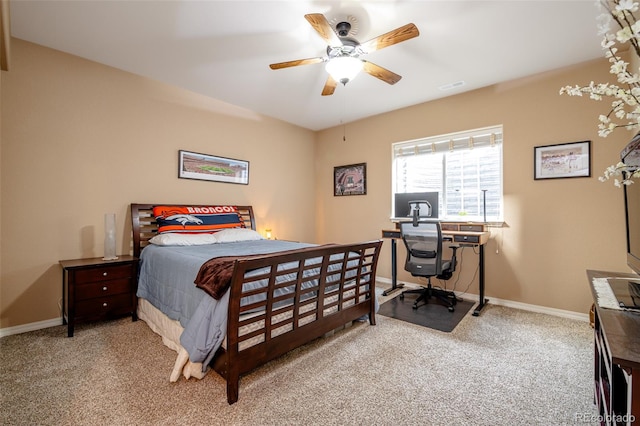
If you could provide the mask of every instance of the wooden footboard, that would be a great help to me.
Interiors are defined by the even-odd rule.
[[[364,243],[318,246],[257,257],[238,258],[235,263],[229,300],[226,349],[219,349],[212,363],[213,368],[227,380],[227,397],[229,404],[237,402],[240,376],[265,363],[352,321],[368,315],[370,324],[375,326],[375,280],[377,264],[382,241],[378,240]],[[152,211],[154,204],[143,204],[133,203],[131,209],[133,254],[138,258],[142,250],[157,233],[158,226]],[[252,206],[236,206],[244,227],[256,230]],[[244,285],[258,281],[260,285],[246,286],[259,289],[247,290]]]
[[[364,243],[320,246],[282,255],[277,253],[257,258],[241,258],[236,261],[231,287],[227,333],[226,350],[220,349],[213,362],[213,368],[227,380],[227,398],[230,405],[238,400],[239,377],[255,368],[352,321],[368,315],[370,325],[375,325],[375,276],[382,240]],[[243,284],[263,279],[267,284],[258,290],[246,291]],[[247,278],[245,272],[266,268],[264,273]],[[248,303],[249,298],[254,301],[256,294],[261,301]]]

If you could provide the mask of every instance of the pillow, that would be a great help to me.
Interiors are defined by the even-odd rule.
[[[210,233],[182,234],[183,233],[166,233],[162,234],[159,234],[153,237],[149,241],[149,243],[162,246],[185,246],[198,245],[215,244],[217,241],[214,234]]]
[[[259,233],[251,229],[245,228],[236,228],[232,229],[228,229],[222,230],[214,234],[214,238],[216,239],[218,243],[260,240],[264,239]]]
[[[211,233],[228,228],[245,228],[244,222],[235,206],[155,206],[153,209],[153,214],[158,224],[158,233]]]

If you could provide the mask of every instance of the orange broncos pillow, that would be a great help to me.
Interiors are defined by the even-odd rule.
[[[158,233],[214,233],[223,229],[234,228],[245,228],[244,222],[235,206],[155,206],[152,210],[158,224]]]

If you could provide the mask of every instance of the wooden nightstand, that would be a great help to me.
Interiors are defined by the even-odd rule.
[[[131,314],[133,322],[137,320],[137,280],[138,258],[127,255],[122,255],[116,260],[102,260],[102,258],[92,258],[68,260],[61,260],[63,279],[63,293],[62,306],[63,324],[68,324],[68,336],[73,337],[75,323],[108,319]]]

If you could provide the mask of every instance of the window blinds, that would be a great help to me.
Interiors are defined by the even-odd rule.
[[[502,144],[503,138],[501,126],[497,126],[479,129],[413,140],[395,143],[393,145],[393,152],[394,158],[411,156],[432,153],[439,153],[462,150],[472,149],[478,147],[487,147]]]
[[[502,151],[503,137],[502,126],[490,127],[396,143],[392,144],[393,155],[392,166],[392,193],[425,192],[439,192],[439,219],[453,219],[501,221],[503,215],[502,182]]]

